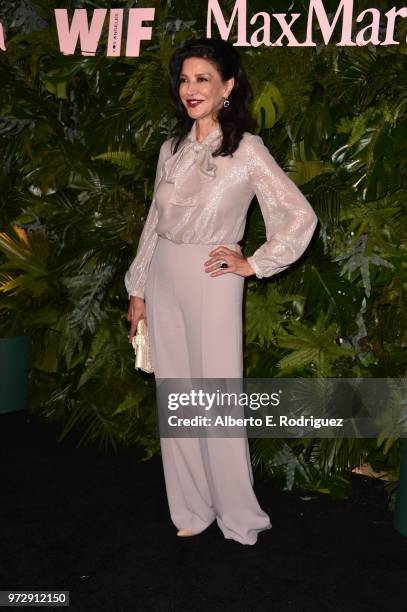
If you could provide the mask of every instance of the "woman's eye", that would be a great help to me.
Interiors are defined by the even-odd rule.
[[[198,81],[199,80],[207,81],[208,79],[204,77],[198,77]],[[187,80],[188,79],[183,78],[182,76],[180,79],[180,82],[183,82]]]

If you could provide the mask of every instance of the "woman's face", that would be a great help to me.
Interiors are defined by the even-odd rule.
[[[217,112],[223,105],[224,98],[230,94],[234,84],[234,79],[233,77],[225,82],[223,82],[219,73],[211,62],[199,57],[191,57],[184,60],[179,79],[179,95],[190,117],[198,120],[208,116],[212,119],[216,118]],[[199,101],[199,103],[189,104],[193,100]]]

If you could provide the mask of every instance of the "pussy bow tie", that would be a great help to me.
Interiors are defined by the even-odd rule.
[[[178,151],[167,160],[164,164],[164,172],[166,182],[174,184],[173,194],[170,200],[171,204],[182,206],[195,206],[198,201],[198,197],[202,184],[216,177],[216,165],[212,160],[212,152],[218,145],[218,140],[221,136],[221,131],[219,126],[210,132],[208,136],[201,143],[195,139],[195,123],[193,127]]]

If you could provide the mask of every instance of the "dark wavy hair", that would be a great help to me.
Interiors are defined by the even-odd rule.
[[[216,113],[223,135],[222,141],[219,147],[213,152],[213,156],[221,155],[223,156],[230,155],[236,150],[245,131],[254,132],[257,127],[257,122],[251,114],[248,107],[253,98],[253,92],[241,64],[238,52],[230,43],[218,38],[190,38],[175,50],[170,60],[169,68],[171,101],[175,109],[175,114],[177,122],[173,139],[174,153],[178,150],[181,143],[192,127],[194,120],[189,115],[179,95],[179,81],[184,59],[192,57],[198,57],[203,58],[212,63],[219,73],[224,82],[234,76],[234,87],[228,97],[230,104],[227,108],[223,107]]]

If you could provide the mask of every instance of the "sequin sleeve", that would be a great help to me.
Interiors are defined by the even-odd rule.
[[[278,164],[265,145],[261,137],[257,135],[251,135],[248,144],[247,172],[249,182],[257,197],[262,213],[265,225],[267,241],[258,248],[247,260],[258,278],[269,277],[286,269],[302,255],[311,240],[318,221],[316,214],[306,198],[299,189]]]
[[[161,176],[162,169],[165,159],[164,149],[167,141],[161,145],[157,166],[152,201],[149,210],[139,241],[136,255],[125,275],[125,285],[128,293],[128,297],[135,296],[144,299],[144,292],[148,269],[157,243],[158,237],[156,230],[158,219],[158,212],[155,199],[155,194],[157,186]]]

